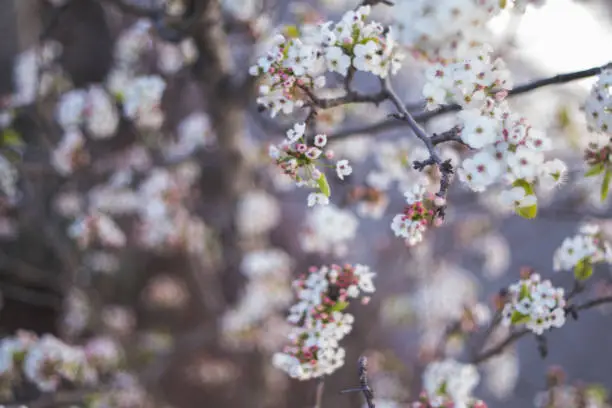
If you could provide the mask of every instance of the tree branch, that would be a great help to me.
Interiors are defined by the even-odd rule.
[[[549,85],[566,83],[599,75],[603,69],[607,68],[612,66],[612,62],[601,66],[573,72],[561,74],[528,82],[524,84],[519,85],[508,91],[508,97],[519,95]],[[361,134],[366,133],[373,134],[397,128],[402,125],[393,120],[385,120],[379,122],[362,126],[351,129],[341,130],[335,134],[329,136],[331,140],[338,140],[346,138],[356,134]],[[414,114],[413,117],[417,122],[425,123],[434,118],[443,114],[455,112],[461,110],[461,106],[456,104],[448,104],[429,111],[424,111]],[[419,106],[423,106],[422,102],[416,103],[409,103],[405,105],[410,107]]]
[[[496,346],[474,357],[472,361],[473,364],[479,364],[484,362],[495,356],[500,354],[510,345],[530,332],[528,329],[524,328],[519,331],[516,331],[507,336],[503,341]],[[592,308],[607,303],[612,303],[612,296],[607,296],[590,300],[580,305],[567,308],[566,311],[570,308],[575,312]],[[579,289],[576,293],[580,292]]]
[[[120,10],[122,13],[137,17],[154,19],[158,16],[159,12],[157,9],[138,6],[128,3],[122,0],[100,0],[101,2],[109,4]]]

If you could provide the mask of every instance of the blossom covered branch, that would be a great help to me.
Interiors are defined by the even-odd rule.
[[[601,66],[556,75],[527,82],[523,84],[515,86],[507,91],[509,97],[516,96],[533,91],[546,86],[558,84],[562,84],[599,75],[605,69],[610,67],[610,62]],[[352,137],[359,134],[368,134],[373,135],[400,127],[402,124],[394,120],[385,120],[383,121],[358,127],[340,130],[329,136],[335,140],[339,140]],[[461,105],[457,104],[445,104],[433,110],[413,113],[415,120],[421,123],[425,123],[439,116],[450,113],[456,112],[462,109]],[[405,103],[404,106],[409,107],[418,107],[426,105],[426,101],[415,103]]]

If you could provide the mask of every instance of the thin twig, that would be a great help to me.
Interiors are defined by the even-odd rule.
[[[137,17],[156,18],[159,14],[159,10],[155,8],[151,8],[143,7],[128,3],[122,0],[101,0],[101,2],[109,4],[119,9],[122,13]]]
[[[320,377],[317,384],[315,402],[314,408],[321,408],[322,406],[322,400],[324,391],[325,383],[324,377]]]
[[[583,310],[589,309],[607,303],[612,303],[612,296],[606,296],[599,298],[590,300],[581,305],[575,307],[574,310],[578,311]]]
[[[426,132],[417,122],[412,114],[408,111],[403,103],[393,89],[391,82],[388,76],[383,83],[383,88],[386,92],[390,100],[395,106],[399,112],[395,117],[407,123],[407,124],[417,137],[427,147],[429,154],[429,158],[423,161],[416,161],[412,164],[415,169],[420,171],[424,170],[426,166],[435,165],[440,172],[441,177],[439,190],[436,195],[445,200],[450,184],[451,178],[454,172],[450,159],[443,162],[436,149],[432,139]],[[436,207],[436,216],[444,219],[446,206],[443,204]]]
[[[377,105],[386,100],[388,96],[384,89],[375,94],[363,94],[356,92],[350,91],[350,81],[346,82],[347,94],[333,98],[320,98],[315,95],[309,87],[303,86],[300,87],[317,107],[323,109],[328,109],[353,103],[373,103]]]
[[[491,358],[500,354],[509,346],[530,332],[525,328],[519,331],[516,331],[507,336],[504,340],[496,346],[476,356],[472,361],[473,364],[480,364],[490,359]]]
[[[364,355],[359,358],[359,379],[362,392],[369,408],[375,408],[374,397],[374,393],[370,386],[369,387],[369,382],[367,376],[367,359]]]
[[[503,341],[496,346],[474,357],[472,361],[473,364],[479,364],[484,362],[495,356],[500,354],[510,345],[530,332],[528,329],[524,328],[519,331],[516,331],[507,336]],[[576,312],[582,310],[586,310],[607,303],[612,303],[612,295],[594,299],[573,307],[572,310]]]

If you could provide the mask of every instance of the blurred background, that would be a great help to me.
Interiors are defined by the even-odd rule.
[[[81,0],[0,0],[0,96],[0,127],[2,134],[0,225],[0,332],[8,339],[20,330],[56,336],[69,344],[86,345],[103,340],[108,353],[122,356],[99,390],[103,396],[111,388],[114,398],[100,397],[99,406],[136,407],[310,407],[314,405],[316,382],[298,382],[272,366],[270,357],[287,343],[286,311],[293,301],[290,282],[311,265],[364,263],[377,272],[376,291],[369,305],[350,305],[357,319],[352,333],[343,340],[348,353],[344,367],[327,379],[322,407],[361,407],[361,395],[339,393],[358,384],[357,357],[370,356],[370,378],[381,408],[407,406],[419,396],[422,369],[435,358],[446,329],[469,313],[477,315],[476,326],[485,328],[499,290],[518,280],[520,267],[529,265],[561,287],[572,288],[570,273],[552,273],[553,251],[585,221],[597,219],[610,234],[608,202],[600,203],[597,181],[582,178],[582,137],[587,131],[581,108],[595,78],[542,88],[513,98],[510,105],[553,138],[556,157],[564,159],[570,168],[568,184],[542,198],[537,220],[527,220],[499,211],[494,191],[476,195],[454,182],[445,226],[428,233],[423,243],[409,249],[389,228],[392,217],[403,209],[403,188],[416,179],[409,172],[395,176],[393,188],[365,200],[362,193],[369,180],[419,157],[423,150],[405,129],[359,133],[334,142],[334,134],[384,120],[391,106],[354,105],[332,109],[317,118],[318,130],[329,135],[337,156],[349,158],[355,171],[344,182],[332,181],[332,206],[307,209],[305,190],[295,189],[266,157],[269,143],[278,143],[298,116],[272,119],[256,107],[257,86],[247,69],[265,50],[271,36],[297,23],[336,19],[357,1],[223,0],[179,1]],[[502,14],[488,25],[495,54],[506,60],[515,84],[566,72],[599,66],[612,61],[610,1],[551,0],[520,15]],[[565,368],[569,384],[612,388],[612,318],[606,307],[591,310],[548,337],[548,357],[541,359],[535,339],[528,336],[480,367],[481,381],[475,394],[494,408],[534,407],[534,398],[547,388],[547,369],[555,364]],[[17,390],[3,390],[7,400],[28,403],[30,407],[86,406],[88,393],[71,386],[46,394],[22,383]],[[421,101],[423,67],[408,57],[394,81],[404,101]],[[442,353],[468,362],[474,338],[460,334],[450,338]],[[585,296],[612,292],[612,276],[607,268],[597,269]],[[409,26],[408,16],[380,4],[372,15],[381,21]],[[438,117],[425,125],[429,132],[445,131],[456,124],[452,114]],[[444,156],[456,160],[464,153],[461,146],[444,146]],[[375,82],[358,76],[359,89],[370,90]],[[112,95],[115,106],[105,104],[103,95]],[[491,341],[505,337],[501,329]]]

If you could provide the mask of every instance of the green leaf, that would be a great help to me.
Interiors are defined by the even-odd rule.
[[[535,205],[527,207],[520,207],[516,209],[517,214],[522,217],[528,219],[532,219],[536,217],[537,215],[537,210],[538,208],[536,203]]]
[[[327,181],[326,177],[324,173],[321,173],[321,175],[318,180],[318,185],[320,189],[321,193],[322,193],[328,197],[330,197],[331,193],[330,191],[330,187]]]
[[[438,390],[438,394],[445,395],[447,394],[447,381],[444,381],[441,386],[440,386]]]
[[[114,96],[117,101],[117,102],[122,103],[124,102],[125,98],[124,94],[121,92],[118,92],[114,93]]]
[[[610,182],[612,179],[612,171],[610,170],[606,170],[603,180],[601,188],[601,201],[603,201],[607,198],[609,190],[609,186]]]
[[[574,268],[574,275],[577,280],[586,280],[592,275],[593,271],[593,267],[588,257],[585,257],[578,262]]]
[[[521,287],[519,295],[519,300],[521,300],[527,297],[529,297],[530,291],[527,285],[525,284],[524,283]]]
[[[530,316],[529,315],[525,315],[515,310],[512,314],[511,319],[511,323],[514,324],[519,324],[526,323],[530,320]]]
[[[523,179],[517,179],[513,184],[514,187],[521,187],[525,190],[525,194],[528,195],[535,195],[535,193],[532,185]]]
[[[301,35],[300,34],[298,27],[295,25],[289,25],[285,27],[285,31],[286,37],[291,38],[297,38]]]
[[[584,177],[589,177],[601,174],[605,169],[605,167],[604,163],[598,163],[590,168],[584,175]]]
[[[532,219],[536,217],[537,213],[537,202],[535,205],[527,207],[520,207],[516,209],[516,213],[520,216],[527,219]],[[532,185],[523,179],[518,179],[513,184],[514,187],[520,187],[524,189],[526,197],[527,196],[536,194]]]
[[[600,404],[604,404],[608,397],[608,392],[605,387],[599,384],[593,384],[588,386],[586,390],[586,394],[592,399],[598,401]]]
[[[499,5],[501,9],[504,9],[505,8],[507,4],[507,0],[499,0]]]
[[[347,308],[349,304],[348,302],[338,302],[333,306],[331,307],[330,311],[333,312],[337,311],[340,312]]]
[[[6,128],[2,133],[2,143],[5,145],[12,147],[16,147],[23,146],[23,141],[21,138],[20,134],[13,129],[11,128]]]
[[[570,113],[568,107],[562,107],[558,110],[557,115],[557,119],[561,128],[565,129],[566,128],[571,124],[571,118]]]

